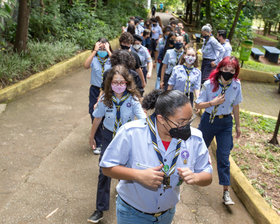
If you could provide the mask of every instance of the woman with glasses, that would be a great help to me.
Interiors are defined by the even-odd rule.
[[[192,108],[187,96],[177,90],[166,91],[158,89],[153,91],[144,98],[142,105],[145,110],[154,110],[154,113],[146,119],[139,120],[130,122],[122,126],[115,137],[107,148],[105,153],[100,163],[104,174],[113,178],[120,179],[117,189],[118,194],[116,206],[117,216],[117,223],[125,224],[136,223],[146,224],[151,223],[171,224],[175,211],[175,207],[179,199],[180,186],[183,182],[186,184],[204,186],[209,185],[212,180],[212,168],[209,155],[208,150],[203,140],[201,132],[197,129],[190,127],[190,123],[192,119]]]
[[[237,139],[241,135],[239,116],[239,105],[242,100],[241,84],[237,77],[240,69],[238,60],[234,57],[227,56],[219,63],[217,67],[210,75],[209,79],[203,85],[200,95],[196,101],[196,109],[205,109],[200,121],[199,128],[202,132],[207,147],[210,145],[214,137],[216,137],[217,145],[216,155],[217,159],[217,165],[219,180],[219,184],[223,186],[223,200],[226,205],[233,205],[234,203],[231,198],[229,193],[230,179],[230,165],[229,158],[230,152],[233,147],[233,140],[232,133],[233,121],[231,113],[233,112],[236,130],[236,135]]]
[[[140,95],[134,83],[133,78],[128,71],[123,65],[117,65],[110,70],[106,78],[105,85],[104,94],[99,101],[96,108],[93,113],[94,119],[92,126],[89,143],[91,147],[96,148],[96,143],[94,137],[98,126],[100,125],[103,119],[102,145],[100,159],[101,160],[106,149],[109,144],[116,135],[119,128],[124,124],[135,119],[136,116],[139,119],[147,117],[143,110],[139,101]],[[111,179],[103,174],[100,168],[96,204],[96,210],[88,220],[89,222],[96,223],[103,218],[103,211],[107,210],[109,209],[110,189],[110,185]]]

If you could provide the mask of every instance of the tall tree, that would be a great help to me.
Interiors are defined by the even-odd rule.
[[[210,23],[212,25],[211,9],[211,0],[206,0],[205,3],[206,10],[205,8],[206,13],[206,17],[207,23]]]
[[[196,23],[196,27],[199,28],[200,26],[200,18],[199,20],[200,16],[200,12],[202,1],[203,0],[196,0],[197,3],[196,8],[195,19]]]
[[[228,38],[231,41],[233,37],[237,23],[242,9],[244,5],[244,3],[245,3],[247,2],[242,0],[238,2],[238,6],[236,11],[234,20],[229,33]]]
[[[15,38],[14,50],[19,53],[26,50],[27,46],[28,32],[29,21],[30,9],[31,9],[30,4],[30,0],[20,0],[19,3],[19,8],[17,24],[16,39]]]

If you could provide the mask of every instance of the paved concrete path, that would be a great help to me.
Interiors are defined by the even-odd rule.
[[[90,76],[90,71],[80,69],[19,97],[8,104],[6,110],[0,116],[0,204],[0,223],[9,224],[37,223],[74,224],[86,223],[86,220],[95,208],[96,191],[98,171],[98,156],[94,156],[89,150],[88,141],[90,126],[90,118],[88,114],[88,92]],[[215,162],[213,162],[214,168],[214,176],[213,183],[207,187],[201,187],[182,185],[180,202],[177,206],[177,209],[173,224],[201,223],[205,224],[222,223],[246,223],[250,224],[254,222],[233,192],[232,196],[237,205],[227,207],[222,204],[222,188],[218,185],[218,181]],[[115,188],[117,181],[113,180],[111,190],[111,209],[104,214],[105,218],[99,223],[116,223],[115,210]],[[154,88],[155,74],[145,90],[148,92]],[[169,15],[160,15],[167,20]],[[46,217],[54,211],[53,215]]]

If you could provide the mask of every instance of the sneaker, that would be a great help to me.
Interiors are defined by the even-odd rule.
[[[98,210],[94,210],[96,211],[87,219],[88,222],[93,223],[98,223],[102,218],[103,220],[103,212]]]
[[[235,204],[232,200],[230,196],[230,195],[229,191],[225,190],[227,191],[224,191],[223,198],[225,206],[226,205],[234,205]]]
[[[101,147],[97,147],[94,151],[93,149],[93,153],[96,155],[99,155],[101,152]]]

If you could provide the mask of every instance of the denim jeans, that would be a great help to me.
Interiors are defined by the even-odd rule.
[[[155,217],[151,215],[147,214],[145,214],[135,209],[126,203],[118,196],[117,199],[116,203],[117,223],[120,224],[133,224],[131,223],[140,224],[171,224],[172,221],[175,213],[175,207],[169,210],[162,215],[158,217]]]
[[[198,129],[202,131],[203,137],[207,147],[210,145],[214,137],[216,137],[217,145],[216,155],[217,159],[217,165],[219,180],[219,185],[230,186],[230,165],[229,158],[230,152],[233,147],[232,126],[233,128],[232,116],[228,116],[221,119],[217,117],[214,118],[214,122],[211,124],[209,121],[210,114],[204,112],[201,118],[201,121],[199,125]]]

